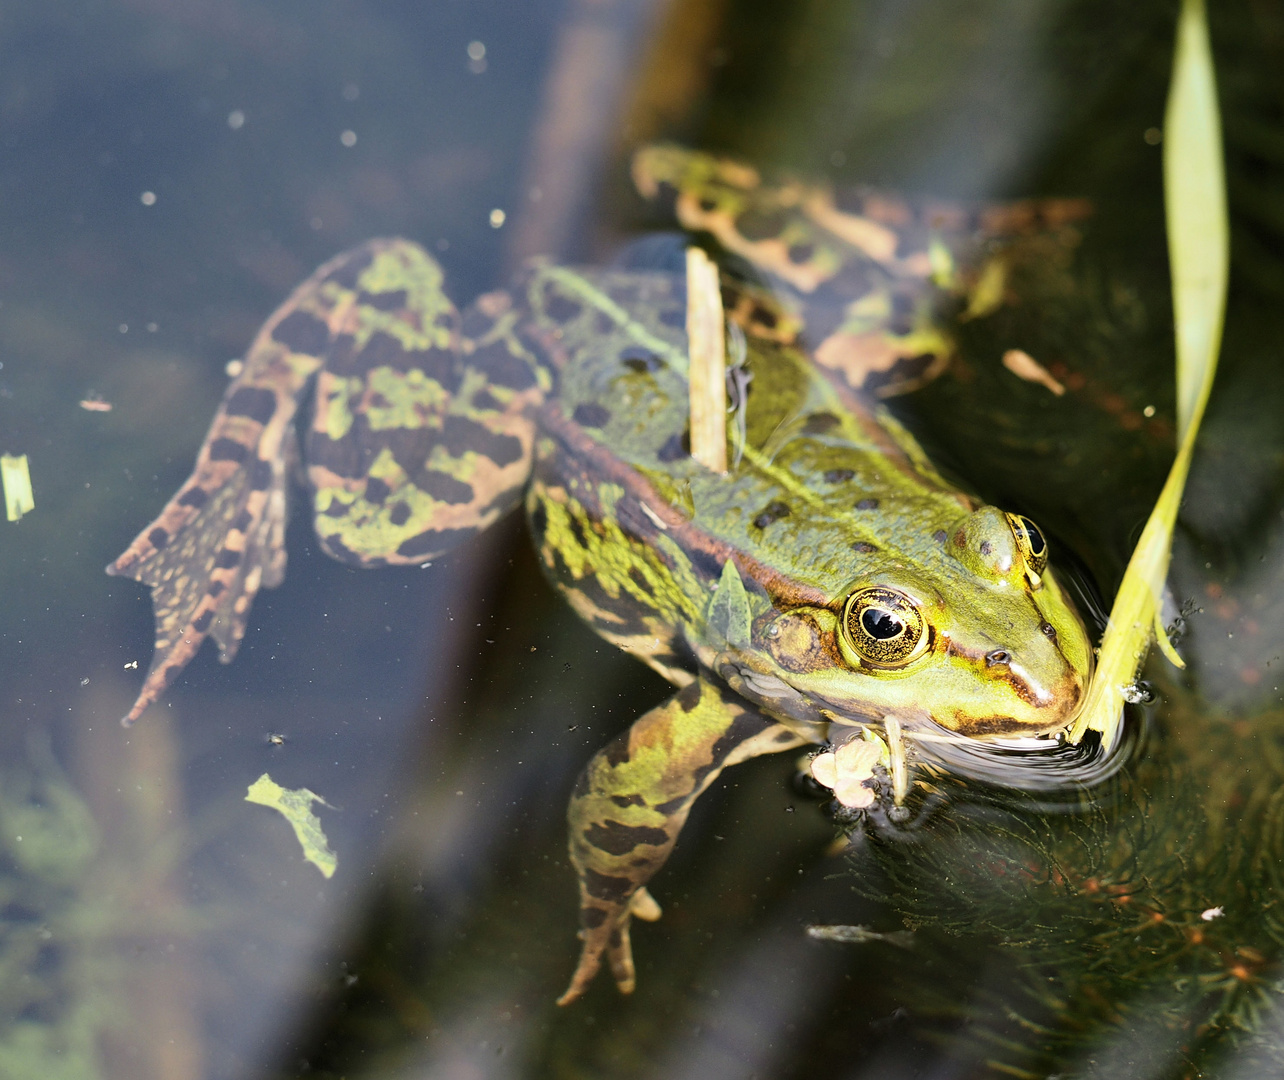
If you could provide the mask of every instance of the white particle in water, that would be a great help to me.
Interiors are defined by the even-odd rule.
[[[1224,915],[1224,909],[1220,906],[1216,906],[1203,911],[1200,916],[1201,920],[1209,922],[1221,917]]]
[[[349,129],[342,132],[340,136],[340,141],[344,147],[350,148],[356,145],[357,141],[357,135],[353,130]]]
[[[504,210],[496,208],[490,211],[489,218],[489,222],[492,228],[498,229],[502,227],[506,220],[506,214]]]
[[[227,124],[230,129],[234,130],[238,130],[244,125],[246,117],[244,112],[239,109],[234,109],[227,115]]]
[[[141,193],[140,198],[142,205],[149,207],[155,205],[158,196],[152,191],[148,190]]]

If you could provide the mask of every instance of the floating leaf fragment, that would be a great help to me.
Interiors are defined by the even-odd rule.
[[[1024,350],[1010,349],[1003,354],[1002,360],[1003,366],[1019,378],[1044,386],[1056,396],[1062,396],[1065,392],[1066,387]]]
[[[865,785],[865,781],[872,779],[874,767],[880,760],[882,749],[877,742],[854,737],[835,750],[817,755],[811,762],[811,775],[820,784],[832,790],[839,803],[848,808],[857,809],[872,805],[875,799],[875,792]]]
[[[7,520],[16,521],[35,508],[27,455],[0,455],[0,486],[3,486]]]
[[[284,789],[265,773],[249,787],[244,800],[274,809],[281,813],[291,825],[302,848],[305,859],[314,864],[327,879],[333,875],[337,866],[337,856],[330,848],[319,819],[312,810],[313,803],[329,806],[323,798],[307,789]]]
[[[1112,747],[1117,737],[1122,706],[1153,638],[1173,664],[1184,667],[1162,624],[1160,614],[1174,527],[1198,431],[1213,381],[1221,339],[1229,265],[1229,238],[1222,146],[1215,79],[1203,0],[1183,0],[1178,27],[1173,73],[1164,126],[1164,192],[1174,305],[1177,372],[1178,451],[1166,482],[1130,560],[1116,598],[1100,650],[1099,663],[1082,710],[1069,734],[1075,743],[1090,729],[1101,732],[1104,746]]]

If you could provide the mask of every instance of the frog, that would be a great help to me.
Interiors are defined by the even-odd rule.
[[[725,473],[694,459],[689,442],[688,282],[681,266],[629,262],[579,269],[534,259],[509,286],[456,307],[438,261],[407,238],[372,239],[324,263],[264,322],[222,400],[189,479],[108,570],[151,586],[156,622],[155,654],[127,724],[160,697],[208,636],[229,663],[244,636],[257,590],[281,583],[291,471],[303,469],[320,549],[352,567],[420,566],[445,557],[521,505],[547,578],[600,637],[646,662],[676,689],[589,760],[568,800],[569,846],[580,894],[580,955],[561,1005],[583,996],[604,964],[623,993],[636,987],[631,922],[661,915],[648,886],[671,853],[694,802],[729,767],[762,755],[875,741],[899,778],[889,799],[904,797],[904,762],[939,740],[1053,736],[1072,723],[1093,668],[1092,644],[1072,599],[1049,564],[1049,540],[1028,517],[987,504],[946,481],[883,400],[937,375],[953,354],[947,317],[979,317],[1005,299],[994,238],[1029,228],[1057,228],[1074,214],[1052,202],[969,212],[862,191],[843,201],[821,185],[764,182],[750,166],[677,147],[647,147],[633,161],[634,180],[643,196],[671,201],[678,219],[719,261],[732,402]]]

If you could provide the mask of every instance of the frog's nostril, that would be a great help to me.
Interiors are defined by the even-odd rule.
[[[1012,658],[1007,650],[997,649],[985,654],[986,665],[990,667],[1009,664]]]

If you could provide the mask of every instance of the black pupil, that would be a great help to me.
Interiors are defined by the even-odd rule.
[[[1031,553],[1036,556],[1042,555],[1046,549],[1046,543],[1040,531],[1032,522],[1027,519],[1023,519],[1023,524],[1030,547]]]
[[[875,608],[868,608],[861,614],[861,622],[863,627],[870,636],[878,640],[887,640],[897,636],[904,630],[904,624],[892,614],[886,610]]]

